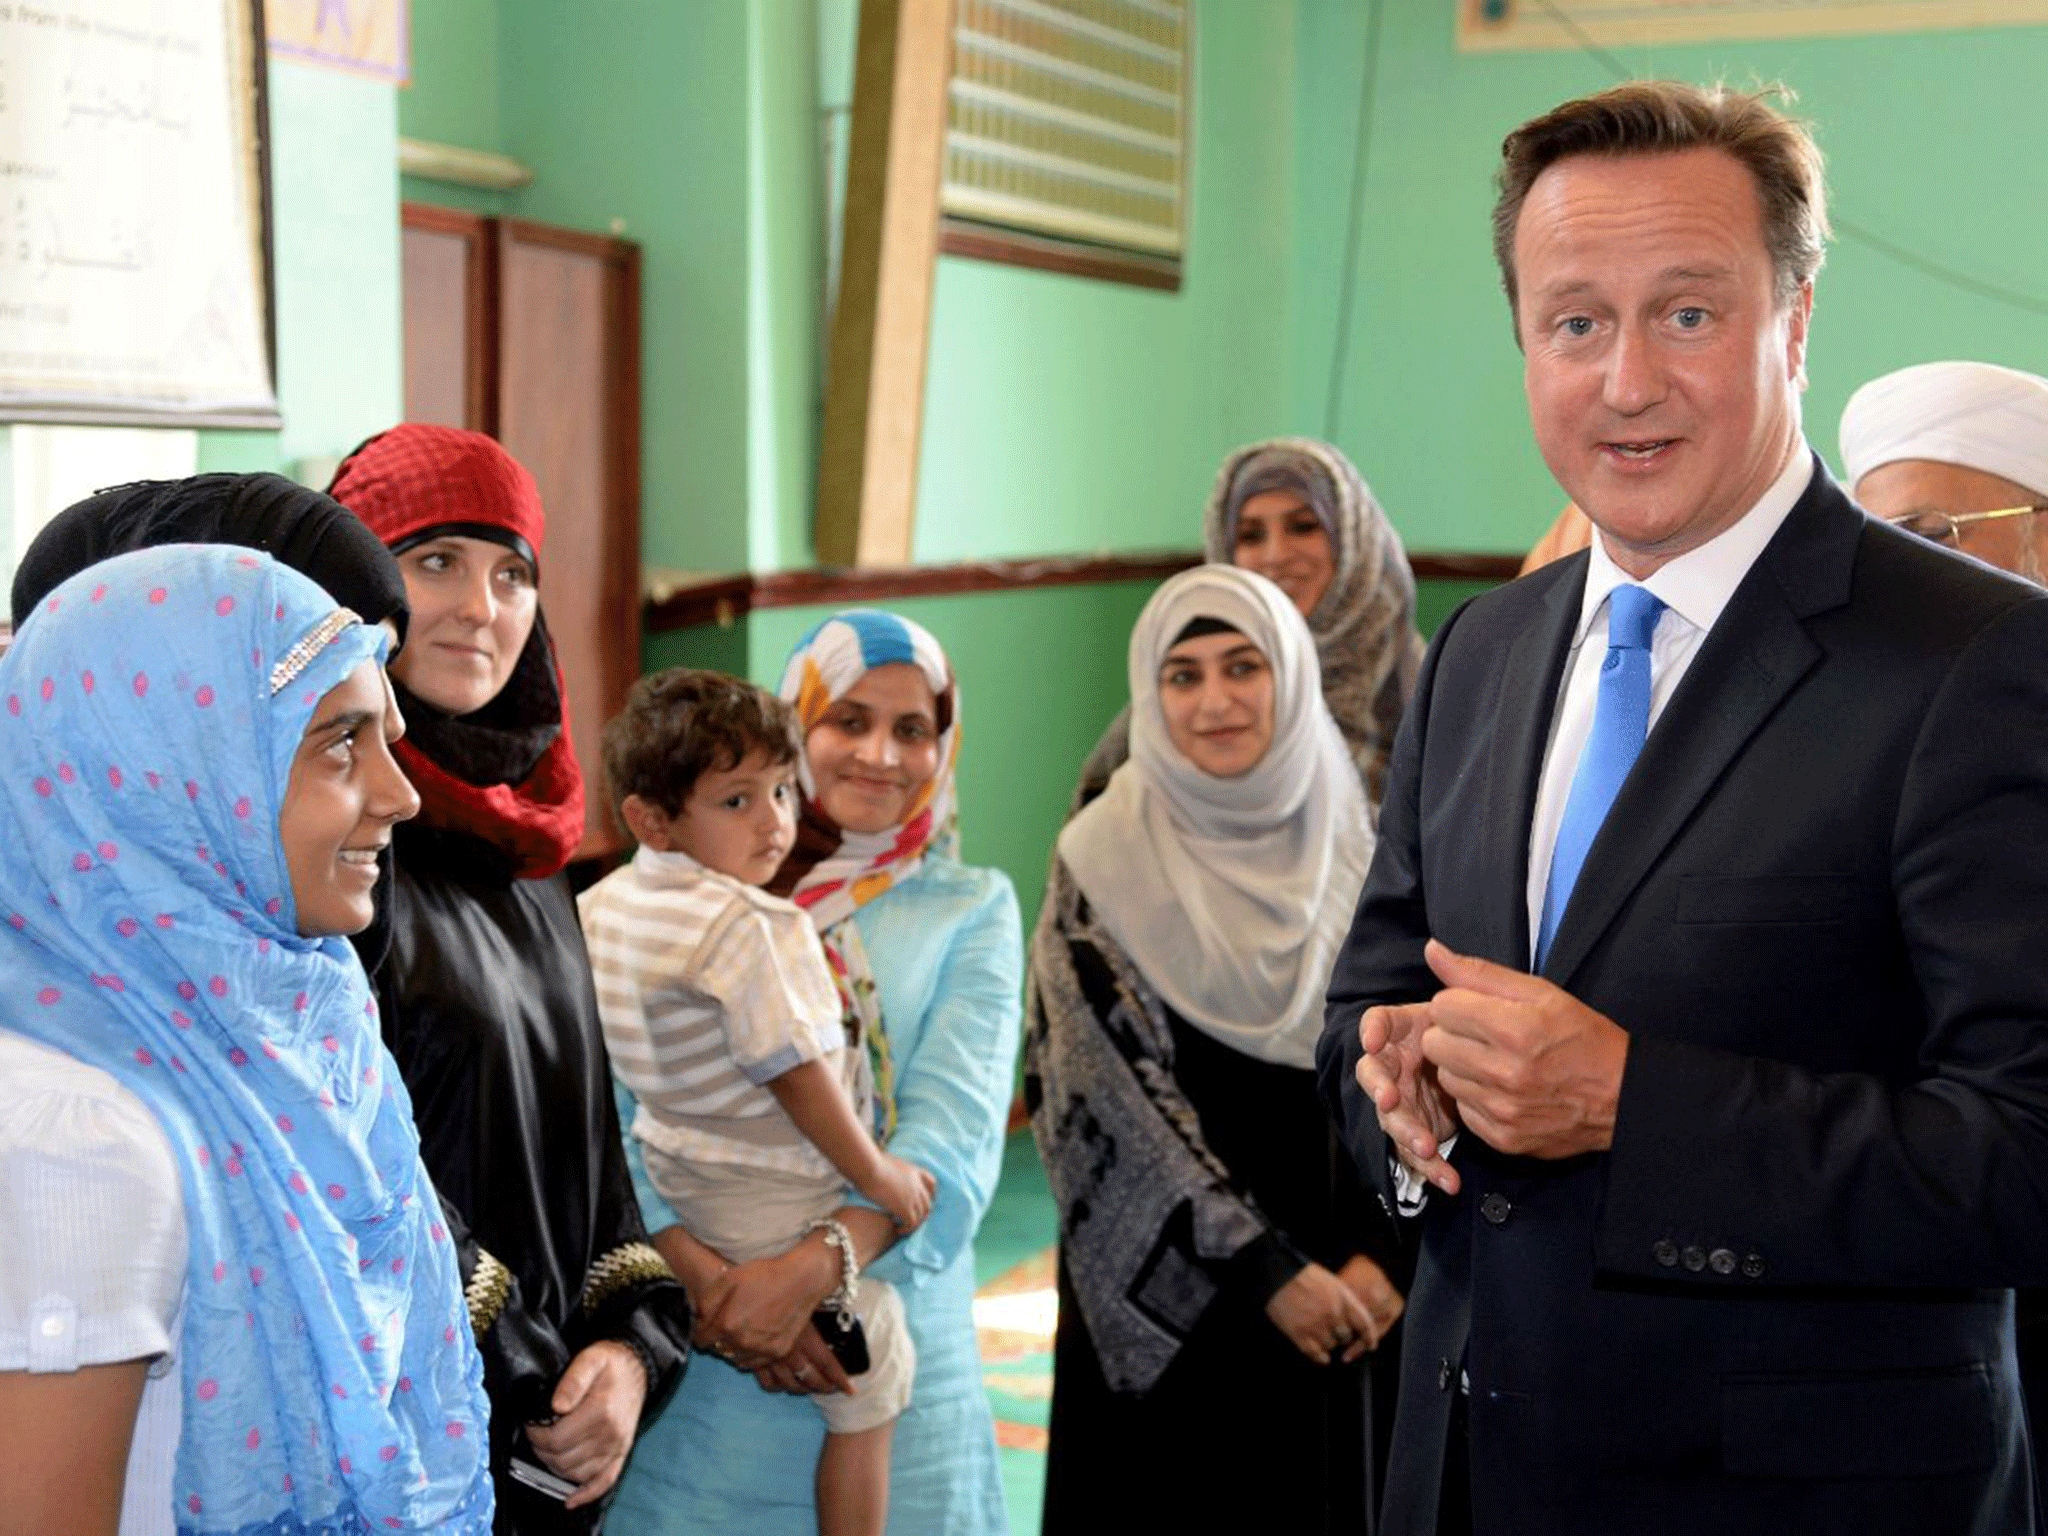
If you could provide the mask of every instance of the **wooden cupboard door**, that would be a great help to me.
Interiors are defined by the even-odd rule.
[[[578,859],[615,854],[625,843],[612,818],[598,750],[601,727],[620,707],[640,668],[638,249],[627,242],[505,219],[497,225],[498,337],[497,436],[536,477],[549,516],[540,591],[569,689],[571,731],[586,781],[588,812]]]
[[[494,430],[495,359],[494,270],[496,247],[491,220],[470,213],[407,202],[401,208],[401,263],[405,412],[406,420],[490,432]]]

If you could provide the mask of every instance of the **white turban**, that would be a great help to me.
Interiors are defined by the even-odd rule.
[[[1911,366],[1866,382],[1849,400],[1840,425],[1840,446],[1847,482],[1852,489],[1872,469],[1901,460],[1927,460],[1963,466],[2012,481],[2038,496],[2048,496],[2048,378],[1982,362],[1946,361]]]

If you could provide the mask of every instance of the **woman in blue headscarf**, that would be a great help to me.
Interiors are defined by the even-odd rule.
[[[421,1166],[409,1102],[378,1036],[368,983],[342,935],[370,921],[379,848],[418,804],[387,749],[400,728],[379,664],[389,640],[306,579],[251,550],[182,544],[122,555],[80,573],[43,598],[0,670],[0,1007],[0,1163],[9,1173],[0,1218],[17,1240],[0,1261],[0,1505],[22,1528],[90,1532],[488,1531],[492,1511],[480,1369],[437,1200]]]
[[[804,1536],[817,1530],[813,1483],[823,1421],[790,1395],[831,1389],[846,1381],[809,1319],[855,1260],[898,1288],[918,1355],[912,1398],[892,1441],[888,1530],[908,1536],[1004,1536],[1008,1529],[973,1325],[974,1236],[995,1187],[1018,1038],[1022,953],[1015,894],[1003,874],[958,861],[953,777],[959,744],[958,690],[943,650],[924,628],[891,614],[859,609],[826,619],[799,642],[780,685],[804,732],[798,841],[770,889],[789,896],[811,916],[873,1067],[878,1136],[893,1154],[933,1172],[937,1188],[929,1220],[899,1243],[887,1215],[858,1202],[837,1212],[855,1253],[845,1255],[816,1233],[781,1255],[734,1266],[684,1232],[643,1174],[630,1130],[627,1139],[649,1231],[693,1296],[704,1350],[660,1419],[645,1430],[614,1505],[608,1536],[678,1536],[741,1531],[750,1536]]]

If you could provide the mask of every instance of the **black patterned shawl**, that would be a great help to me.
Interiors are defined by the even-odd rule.
[[[1173,1077],[1174,1043],[1165,1008],[1091,909],[1064,861],[1055,856],[1031,949],[1025,1035],[1025,1101],[1059,1212],[1062,1256],[1105,1378],[1118,1391],[1143,1392],[1158,1380],[1223,1284],[1227,1262],[1272,1227],[1204,1143],[1196,1113]],[[1191,1220],[1171,1220],[1185,1206]]]

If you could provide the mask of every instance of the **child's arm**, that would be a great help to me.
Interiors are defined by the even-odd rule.
[[[771,1079],[766,1086],[799,1129],[854,1188],[888,1212],[902,1234],[916,1229],[929,1213],[935,1183],[930,1173],[882,1152],[857,1117],[852,1102],[830,1066],[825,1061],[809,1061]]]

